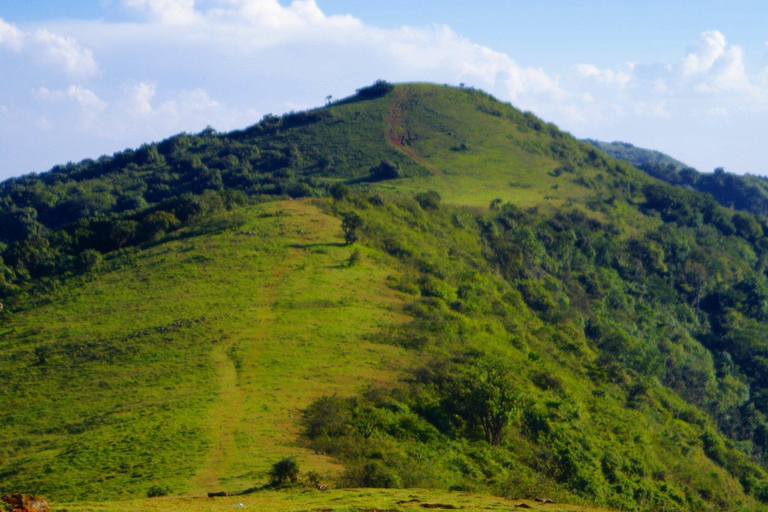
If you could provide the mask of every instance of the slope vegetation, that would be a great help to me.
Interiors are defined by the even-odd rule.
[[[153,485],[187,497],[213,490],[239,491],[263,484],[274,461],[296,456],[304,477],[340,487],[430,488],[517,498],[554,497],[557,501],[627,510],[766,510],[768,501],[768,387],[764,333],[768,323],[768,219],[722,208],[711,196],[669,186],[480,91],[419,84],[395,86],[379,83],[325,109],[274,117],[240,132],[190,135],[0,184],[2,254],[0,336],[0,489],[44,493],[61,502],[139,498]],[[250,498],[257,505],[271,496],[264,490]],[[338,499],[364,503],[339,490]],[[389,503],[384,492],[370,502]]]
[[[340,245],[338,222],[307,202],[275,202],[219,217],[140,252],[123,252],[107,260],[102,271],[66,283],[39,302],[3,322],[0,371],[3,377],[2,412],[2,488],[36,490],[62,500],[141,496],[152,482],[162,482],[179,492],[200,492],[224,486],[244,489],[253,485],[275,459],[299,453],[292,446],[298,431],[291,419],[315,397],[354,389],[368,381],[393,378],[403,351],[388,346],[364,342],[365,335],[401,319],[396,294],[384,286],[387,266],[366,264],[347,269],[344,264],[351,250]],[[330,470],[335,466],[326,458],[301,451],[302,467]]]

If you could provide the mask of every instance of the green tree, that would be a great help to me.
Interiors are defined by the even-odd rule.
[[[345,241],[348,246],[354,243],[358,240],[358,230],[363,226],[363,219],[356,212],[348,212],[350,213],[345,213],[342,219],[342,229],[344,232]]]
[[[298,464],[294,457],[287,457],[273,464],[273,465],[269,473],[270,483],[274,486],[281,486],[289,483],[292,484],[296,483],[300,472]]]
[[[332,198],[336,201],[340,201],[350,196],[350,188],[342,183],[335,183],[329,188],[329,192]]]
[[[133,241],[138,231],[138,224],[136,221],[126,220],[119,220],[112,225],[111,228],[110,239],[117,245],[118,249],[122,249],[126,245]]]

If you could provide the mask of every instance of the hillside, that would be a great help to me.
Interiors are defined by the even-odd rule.
[[[249,129],[221,135],[209,130],[0,184],[3,311],[0,316],[0,490],[39,492],[75,511],[94,501],[137,500],[155,485],[184,500],[160,499],[158,506],[183,508],[209,490],[236,492],[264,485],[273,462],[295,456],[303,478],[318,479],[334,487],[432,489],[519,499],[549,496],[560,502],[628,510],[768,510],[767,348],[761,334],[768,325],[768,223],[765,218],[721,208],[712,197],[667,185],[480,91],[419,84],[392,86],[382,82],[324,109],[265,119]],[[131,501],[93,506],[127,510],[147,504]],[[258,507],[272,490],[242,497]]]
[[[664,168],[670,168],[675,171],[679,171],[691,167],[659,151],[637,147],[629,143],[616,141],[610,143],[591,139],[584,139],[583,141],[603,151],[607,154],[614,158],[627,161],[640,168],[647,166],[652,166]]]
[[[618,142],[606,143],[586,138],[586,142],[600,149],[612,157],[630,162],[638,168],[653,177],[670,184],[709,194],[722,206],[749,212],[758,215],[768,215],[768,179],[762,176],[742,175],[726,172],[720,167],[712,173],[700,172],[660,152],[636,147],[628,143]]]

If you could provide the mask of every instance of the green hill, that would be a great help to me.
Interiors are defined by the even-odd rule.
[[[638,168],[653,177],[670,184],[709,194],[722,206],[749,212],[758,215],[768,215],[768,178],[761,176],[732,174],[719,167],[712,173],[700,172],[660,152],[636,147],[630,144],[622,142],[606,143],[586,138],[585,142],[596,147],[612,157],[630,162]]]
[[[612,157],[630,162],[639,168],[646,166],[670,167],[677,171],[691,167],[661,152],[654,150],[637,147],[629,143],[616,141],[610,143],[591,139],[584,139],[583,141],[603,151]]]
[[[239,132],[184,134],[153,145],[0,183],[0,293],[0,491],[40,492],[76,511],[94,501],[137,500],[154,488],[186,499],[160,499],[161,506],[202,511],[212,503],[190,500],[208,491],[259,489],[277,460],[295,456],[305,480],[319,480],[334,487],[432,489],[443,499],[448,491],[514,498],[552,497],[557,501],[627,510],[768,510],[767,348],[762,335],[768,323],[768,223],[765,218],[723,208],[710,196],[667,185],[480,91],[419,84],[376,84],[327,108],[275,117]],[[311,501],[317,508],[393,505],[385,493],[358,501],[347,491],[335,491]],[[154,508],[151,502],[94,505],[100,509]],[[242,499],[259,507],[271,499],[265,490]],[[290,511],[306,506],[308,498],[288,498]],[[489,498],[465,507],[498,506]]]

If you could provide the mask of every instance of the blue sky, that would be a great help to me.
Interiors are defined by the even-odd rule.
[[[721,165],[734,172],[768,174],[768,147],[763,138],[768,115],[768,11],[758,1],[724,2],[591,1],[494,1],[478,2],[398,0],[371,2],[344,0],[65,0],[0,1],[0,178],[46,169],[55,164],[113,152],[184,131],[198,131],[209,124],[222,131],[252,124],[265,114],[320,105],[326,95],[343,96],[376,78],[402,81],[465,82],[536,113],[580,137],[622,140],[664,151],[704,171]]]

